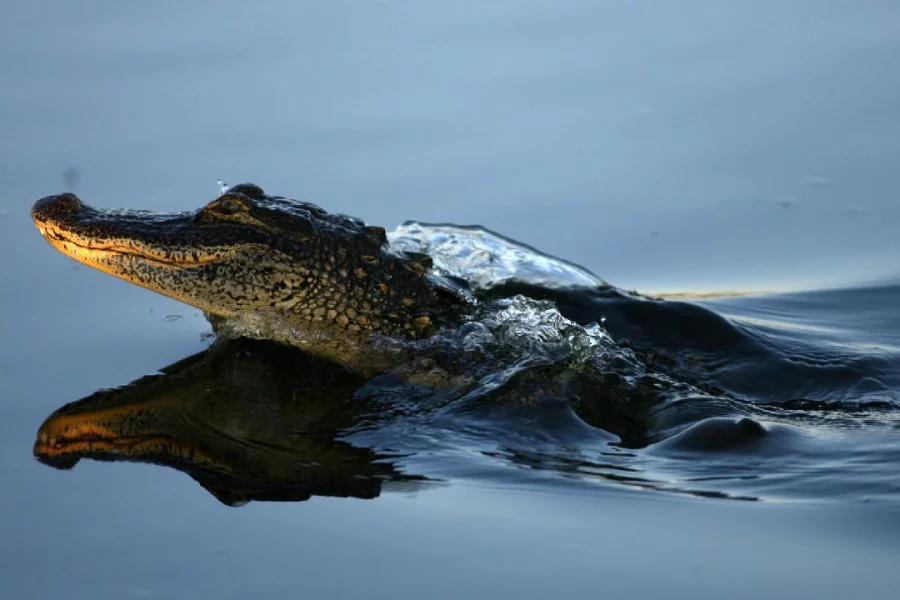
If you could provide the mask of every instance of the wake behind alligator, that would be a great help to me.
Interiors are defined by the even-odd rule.
[[[103,391],[59,409],[40,427],[34,453],[48,464],[69,469],[81,458],[151,462],[185,471],[223,502],[236,505],[249,500],[302,500],[316,494],[375,498],[384,487],[409,490],[478,473],[498,476],[514,464],[523,477],[612,483],[618,486],[733,498],[827,495],[813,482],[835,468],[835,448],[822,440],[866,423],[872,441],[895,430],[898,382],[890,377],[893,354],[861,353],[848,344],[808,347],[769,321],[741,316],[741,299],[702,304],[657,300],[616,289],[586,270],[480,228],[408,223],[391,233],[305,203],[267,195],[254,185],[232,188],[199,211],[172,215],[92,209],[70,194],[40,199],[32,213],[39,230],[54,247],[82,262],[203,309],[220,339],[205,352],[117,390]],[[864,480],[860,495],[896,495],[893,482]]]

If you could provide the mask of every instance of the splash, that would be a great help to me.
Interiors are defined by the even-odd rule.
[[[525,283],[550,289],[607,288],[610,285],[583,267],[543,253],[525,244],[515,241],[483,228],[474,226],[468,227],[445,224],[430,224],[408,221],[387,234],[389,243],[396,250],[428,254],[433,258],[435,270],[442,275],[466,281],[474,292],[484,291],[511,283]]]

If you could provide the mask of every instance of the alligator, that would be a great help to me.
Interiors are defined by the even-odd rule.
[[[742,412],[724,399],[710,374],[717,356],[753,355],[759,351],[724,318],[695,304],[655,300],[606,285],[566,290],[507,279],[492,288],[479,288],[461,275],[435,265],[430,255],[389,243],[385,229],[299,201],[270,195],[254,184],[240,184],[196,211],[164,214],[131,210],[93,208],[69,192],[37,200],[31,215],[42,236],[57,250],[87,265],[203,310],[219,339],[207,351],[118,390],[103,390],[54,412],[40,428],[34,452],[39,459],[58,468],[71,468],[81,458],[151,462],[186,472],[227,505],[254,500],[301,500],[317,494],[375,497],[384,482],[412,481],[373,450],[346,445],[339,436],[358,427],[357,417],[390,419],[411,403],[425,415],[484,410],[509,422],[579,431],[586,424],[619,437],[619,448],[642,448],[685,429],[699,418]],[[241,359],[248,347],[258,358]],[[538,313],[551,320],[523,320]],[[379,400],[366,407],[367,393]],[[604,329],[595,323],[608,316]]]
[[[40,233],[54,248],[82,263],[203,310],[219,338],[251,337],[293,346],[367,376],[409,367],[417,371],[415,342],[483,317],[491,301],[519,294],[552,302],[566,318],[583,325],[609,317],[606,327],[620,348],[628,348],[642,364],[638,370],[665,374],[712,395],[722,392],[696,367],[699,359],[722,347],[744,345],[743,337],[723,318],[699,306],[681,302],[655,300],[605,284],[593,289],[579,289],[576,294],[523,284],[504,285],[474,294],[462,277],[439,273],[428,253],[404,251],[388,243],[385,230],[349,216],[330,213],[314,204],[266,194],[260,187],[250,183],[233,186],[199,210],[177,213],[93,208],[69,192],[36,201],[30,213]],[[635,394],[634,377],[621,378],[622,371],[609,374],[602,387],[624,397]],[[446,371],[436,367],[432,381],[442,382]],[[661,388],[659,380],[646,380],[646,388]],[[421,366],[434,361],[421,358]]]
[[[217,332],[232,327],[245,335],[296,346],[358,372],[374,373],[388,369],[393,361],[372,340],[381,337],[413,340],[430,337],[442,326],[461,322],[472,304],[462,285],[434,273],[429,255],[396,251],[388,245],[385,230],[347,216],[329,213],[314,204],[268,195],[257,185],[243,184],[232,187],[200,210],[171,214],[93,208],[71,193],[45,197],[35,203],[31,215],[40,233],[54,248],[84,264],[203,310]]]

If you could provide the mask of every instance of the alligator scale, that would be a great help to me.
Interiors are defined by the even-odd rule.
[[[232,328],[244,336],[283,342],[366,374],[387,369],[390,360],[371,343],[377,336],[418,339],[431,336],[440,326],[460,321],[468,308],[462,289],[431,272],[431,259],[427,255],[391,250],[383,228],[368,226],[357,219],[324,211],[313,204],[267,195],[257,185],[245,184],[233,187],[206,206],[194,212],[159,214],[143,211],[97,209],[84,204],[73,194],[52,195],[37,201],[31,216],[44,238],[59,251],[87,265],[203,310],[216,330]]]

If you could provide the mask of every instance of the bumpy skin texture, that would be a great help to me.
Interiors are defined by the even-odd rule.
[[[87,265],[204,310],[215,328],[294,345],[358,371],[369,372],[385,368],[387,359],[374,349],[373,334],[414,340],[432,335],[440,325],[458,321],[466,311],[466,301],[459,289],[430,273],[430,257],[393,252],[388,246],[384,230],[343,215],[331,214],[312,204],[266,195],[257,185],[245,184],[234,187],[198,211],[170,214],[125,210],[103,210],[87,206],[71,193],[41,198],[32,208],[32,218],[44,238],[59,251]]]

